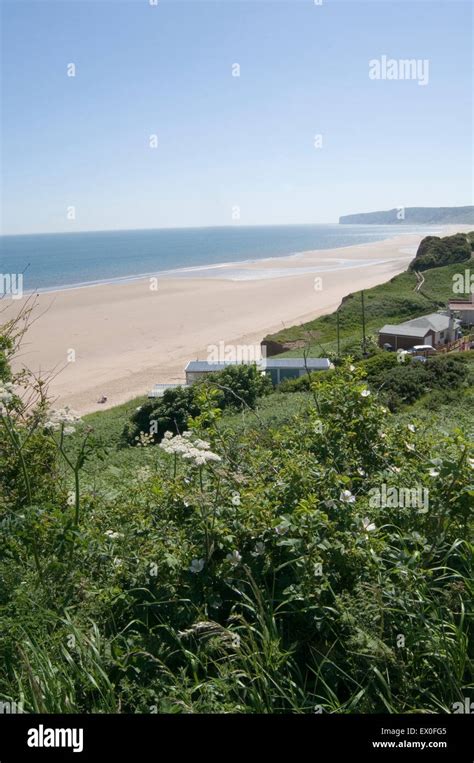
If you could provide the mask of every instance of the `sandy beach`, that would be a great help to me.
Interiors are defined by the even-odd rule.
[[[407,268],[422,235],[401,235],[384,241],[329,250],[322,250],[250,263],[220,265],[218,275],[198,271],[159,277],[157,284],[148,278],[120,284],[107,284],[38,294],[34,314],[37,318],[28,331],[17,363],[47,376],[54,374],[48,390],[56,405],[68,405],[83,413],[114,406],[146,392],[159,382],[184,382],[184,366],[190,359],[207,359],[209,345],[246,345],[258,343],[267,333],[311,319],[334,310],[345,295],[386,281]],[[7,316],[21,307],[24,299],[10,302]],[[464,226],[446,226],[442,236],[468,228]],[[102,394],[109,398],[104,406],[96,402]]]

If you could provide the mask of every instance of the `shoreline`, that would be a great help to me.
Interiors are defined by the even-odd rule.
[[[330,248],[300,250],[282,254],[274,254],[261,257],[250,257],[240,260],[223,261],[212,263],[205,262],[197,265],[184,265],[174,268],[130,274],[62,284],[58,285],[43,286],[33,289],[24,290],[23,294],[27,296],[60,292],[106,285],[117,285],[131,283],[141,279],[178,277],[182,278],[195,276],[200,277],[209,277],[210,271],[233,270],[238,270],[240,266],[254,265],[268,261],[279,261],[291,258],[299,258],[309,253],[319,252],[334,252],[344,249],[364,246],[385,241],[404,236],[427,235],[446,235],[442,232],[449,227],[457,226],[428,225],[408,226],[406,227],[419,229],[415,231],[401,231],[397,233],[393,232],[392,235],[357,244],[339,245]],[[378,227],[386,228],[386,225],[373,225],[374,230]],[[46,234],[27,234],[49,236],[54,234],[44,233]],[[108,233],[116,231],[99,231],[99,233]],[[423,226],[425,231],[419,231]],[[289,227],[283,224],[282,228]],[[358,227],[352,224],[351,228]],[[364,229],[368,226],[361,225]],[[8,236],[0,236],[0,239]],[[258,228],[263,226],[252,226]],[[85,234],[89,232],[80,232]],[[326,227],[323,223],[322,227]],[[68,235],[76,235],[72,233]]]
[[[223,263],[219,268],[219,277],[198,277],[195,270],[187,277],[168,276],[159,278],[157,289],[151,289],[149,279],[137,277],[132,281],[38,293],[35,299],[34,320],[24,339],[15,368],[26,366],[45,377],[54,375],[49,384],[49,392],[55,407],[69,405],[82,414],[113,407],[146,393],[157,383],[179,383],[184,381],[184,367],[189,360],[207,358],[209,345],[256,345],[268,334],[287,326],[305,322],[334,311],[347,294],[382,283],[405,270],[424,234],[401,234],[392,238],[333,249],[317,250],[237,264],[242,278],[232,280],[235,263]],[[28,297],[8,303],[6,318],[17,312]],[[468,230],[470,226],[444,226],[441,235]],[[102,394],[109,398],[104,406],[96,402]]]

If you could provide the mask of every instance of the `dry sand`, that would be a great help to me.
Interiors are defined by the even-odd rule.
[[[165,276],[159,279],[157,290],[151,290],[149,278],[122,284],[108,284],[39,294],[35,311],[38,318],[27,333],[18,362],[46,375],[54,370],[56,374],[50,385],[50,394],[60,405],[69,405],[81,413],[114,406],[146,392],[157,382],[184,382],[184,368],[189,359],[207,359],[209,345],[219,344],[244,345],[258,343],[267,333],[309,320],[334,310],[345,295],[386,281],[406,268],[413,255],[405,250],[418,246],[422,236],[410,234],[375,243],[305,253],[296,257],[280,257],[260,262],[222,266],[219,278]],[[322,270],[339,260],[347,261],[344,269]],[[246,270],[245,280],[232,280],[236,268]],[[18,310],[23,300],[11,302],[10,310]],[[102,393],[109,398],[105,405],[96,404]],[[442,235],[460,230],[460,226],[445,229]],[[315,277],[321,277],[321,290],[315,289]],[[72,355],[71,350],[75,352],[75,362],[67,362]]]

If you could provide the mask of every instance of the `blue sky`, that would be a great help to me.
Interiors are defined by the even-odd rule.
[[[311,0],[191,0],[159,0],[155,7],[146,0],[2,1],[2,184],[4,233],[221,225],[238,224],[232,217],[233,208],[240,207],[240,225],[335,222],[341,214],[402,206],[462,205],[472,203],[472,8],[469,2],[323,0],[322,6]],[[412,80],[370,80],[369,60],[382,57],[429,59],[429,82],[425,87]],[[158,149],[148,147],[151,134],[158,134]],[[76,77],[67,77],[67,64],[75,63]],[[313,147],[316,134],[322,134],[322,148]],[[231,76],[234,63],[240,64],[240,77]],[[69,207],[75,207],[75,220],[66,219]]]

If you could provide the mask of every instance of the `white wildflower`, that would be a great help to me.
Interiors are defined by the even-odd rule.
[[[415,433],[416,429],[416,427],[412,424],[408,424],[407,427],[412,433]]]
[[[122,533],[110,530],[107,530],[105,533],[106,536],[113,540],[123,537],[123,535]]]
[[[365,398],[369,396],[370,396],[371,393],[370,390],[366,389],[363,389],[360,394],[361,394],[361,396]]]
[[[205,564],[204,559],[193,559],[189,567],[189,571],[195,574],[200,573],[203,569]]]
[[[430,468],[429,473],[429,474],[431,477],[435,477],[439,476],[439,471],[434,468]]]
[[[76,429],[71,425],[83,423],[79,415],[67,406],[61,409],[51,411],[49,417],[45,423],[45,428],[53,431],[57,431],[63,429],[64,434],[72,434]]]
[[[354,503],[356,499],[354,495],[348,490],[343,490],[340,495],[340,499],[342,502],[349,503]]]
[[[0,386],[0,402],[4,404],[6,404],[10,403],[13,398],[13,394],[8,390],[7,384]]]
[[[221,458],[210,450],[210,444],[206,441],[197,438],[194,442],[191,438],[193,433],[188,431],[181,435],[177,435],[173,437],[171,433],[166,433],[160,445],[163,450],[169,454],[180,455],[185,459],[190,461],[196,466],[202,466],[211,461],[221,461]]]
[[[352,363],[349,367],[349,369],[351,372],[355,371],[355,367]]]
[[[372,522],[371,522],[369,518],[365,517],[362,521],[362,526],[364,531],[366,532],[370,532],[375,530],[376,529],[376,525]]]
[[[259,556],[265,553],[265,546],[264,542],[260,541],[258,542],[257,542],[254,548],[254,551],[251,552],[251,555],[255,557]]]
[[[232,566],[237,566],[241,563],[242,557],[238,550],[235,550],[231,553],[227,554],[226,558],[227,562],[228,560]]]
[[[281,523],[274,528],[276,533],[279,535],[285,535],[288,530],[288,525]]]
[[[231,501],[234,506],[240,506],[241,502],[240,494],[239,493],[235,491],[236,492],[233,492]]]

